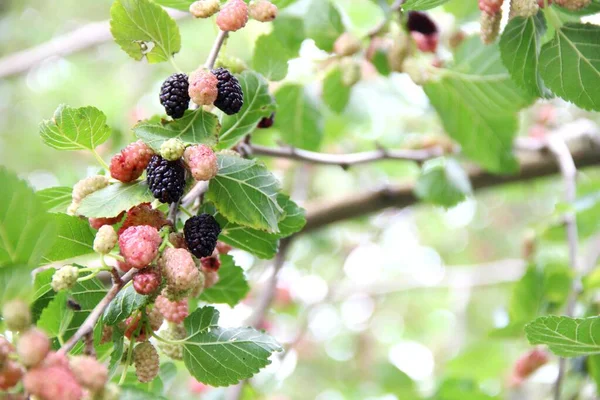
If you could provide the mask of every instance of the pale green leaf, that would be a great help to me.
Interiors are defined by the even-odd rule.
[[[467,195],[471,194],[472,188],[467,174],[458,162],[452,159],[440,158],[427,161],[424,165],[415,187],[415,194],[422,200],[448,208],[456,205],[465,199]]]
[[[91,106],[79,108],[74,108],[64,105],[62,105],[57,108],[52,119],[43,121],[40,125],[40,134],[44,142],[48,145],[59,150],[93,150],[99,145],[103,143],[110,137],[111,131],[106,122],[106,115],[96,108]]]
[[[546,31],[546,23],[542,12],[536,15],[528,18],[516,17],[510,20],[503,33],[499,44],[503,63],[508,70],[514,82],[521,88],[527,91],[532,95],[538,97],[548,97],[552,96],[551,92],[546,88],[540,75],[539,60],[542,42],[542,38]]]
[[[48,306],[49,303],[55,295],[55,293],[51,286],[52,277],[55,272],[54,267],[40,272],[35,275],[34,282],[33,302],[31,306],[32,318],[34,323],[38,320],[44,308]]]
[[[72,187],[53,187],[48,189],[40,190],[35,193],[45,206],[48,212],[55,213],[66,213],[68,207],[72,201]]]
[[[94,253],[93,244],[95,234],[89,224],[88,220],[74,216],[58,213],[51,216],[54,221],[57,228],[57,232],[56,239],[53,246],[49,250],[42,259],[44,263],[50,263],[58,261],[65,260],[84,255]]]
[[[122,362],[122,358],[125,350],[124,345],[124,334],[116,327],[114,327],[112,337],[113,348],[111,353],[109,362],[108,367],[110,377],[114,376]]]
[[[30,187],[13,173],[0,166],[0,182],[2,182],[2,196],[0,196],[0,268],[11,265],[30,266],[30,270],[35,267],[44,253],[52,246],[54,239],[55,225],[43,204]]]
[[[36,324],[38,328],[44,330],[51,338],[58,337],[62,337],[70,323],[73,316],[73,310],[67,307],[68,292],[63,290],[55,295],[46,308],[42,312],[40,317]]]
[[[120,291],[115,298],[106,309],[103,316],[103,323],[110,325],[114,325],[124,320],[131,315],[132,312],[139,309],[146,304],[148,297],[140,294],[134,289],[133,284]]]
[[[408,10],[426,10],[434,8],[439,6],[447,2],[449,0],[407,0],[402,6],[403,9]]]
[[[540,55],[540,73],[546,85],[557,95],[586,110],[600,110],[600,26],[588,24],[569,23],[557,30],[554,39],[543,46]]]
[[[352,87],[345,84],[343,78],[343,73],[340,67],[336,67],[329,71],[323,82],[323,102],[328,105],[331,110],[338,114],[343,112],[349,101]]]
[[[116,0],[113,4],[110,11],[111,18],[110,22],[111,32],[117,43],[128,55],[139,61],[145,56],[150,64],[169,60],[175,53],[179,52],[181,45],[181,39],[179,29],[176,23],[165,10],[158,5],[148,0]]]
[[[217,283],[209,288],[205,289],[200,296],[199,299],[208,303],[219,304],[227,304],[232,307],[239,303],[248,293],[250,289],[242,268],[235,265],[233,257],[228,255],[220,255],[221,266],[218,271],[219,279]]]
[[[6,302],[16,298],[29,299],[32,293],[31,274],[31,267],[27,265],[12,264],[0,267],[0,286],[3,290],[0,290],[0,308]]]
[[[129,210],[132,207],[144,203],[148,203],[153,202],[154,198],[145,181],[128,184],[120,183],[113,184],[93,193],[82,200],[81,204],[77,210],[78,213],[89,218],[110,218],[118,216],[123,211]]]
[[[576,319],[567,317],[551,316],[546,317],[541,317],[526,325],[525,330],[529,342],[533,345],[543,344],[548,346],[551,351],[555,354],[562,357],[574,357],[600,353],[600,317],[595,317]]]
[[[218,148],[222,149],[231,147],[236,144],[242,138],[253,131],[262,118],[270,115],[275,109],[275,104],[273,99],[269,92],[268,83],[261,75],[251,71],[245,71],[238,77],[244,94],[244,102],[243,106],[239,112],[233,115],[224,115],[222,122],[222,128],[219,137],[219,141]]]
[[[142,121],[133,127],[133,131],[136,136],[141,139],[156,151],[159,151],[163,142],[172,138],[177,138],[188,144],[205,144],[209,146],[215,145],[217,141],[217,136],[220,129],[220,125],[216,115],[200,109],[192,111],[187,111],[183,117],[172,121],[160,120],[162,121],[150,120]]]
[[[267,169],[264,165],[255,160],[248,160],[234,156],[218,155],[219,171],[217,176],[210,181],[209,188],[206,194],[206,199],[212,202],[223,216],[229,220],[238,224],[275,233],[279,232],[278,223],[283,211],[277,202],[277,195],[279,188],[279,182]]]
[[[225,329],[217,326],[219,315],[218,311],[211,307],[202,307],[191,314],[183,323],[189,336],[183,344],[183,356],[185,365],[191,374],[199,381],[212,386],[226,386],[234,384],[251,377],[270,363],[269,357],[275,351],[282,351],[281,347],[274,339],[267,335],[250,328]]]
[[[278,89],[275,96],[278,107],[277,118],[276,116],[274,127],[280,131],[284,141],[292,146],[313,151],[319,149],[323,136],[323,124],[321,112],[311,99],[307,96],[303,87],[296,84],[286,84]]]
[[[318,47],[326,51],[331,51],[335,41],[345,30],[341,15],[335,5],[329,0],[310,0],[304,19],[306,32],[307,37],[313,39]]]

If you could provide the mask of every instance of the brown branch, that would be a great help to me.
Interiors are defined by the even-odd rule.
[[[374,191],[358,194],[338,200],[332,200],[318,201],[307,204],[307,223],[302,233],[314,231],[330,224],[362,216],[388,208],[393,207],[402,208],[419,202],[413,192],[414,185],[412,181],[404,184],[389,185]],[[520,167],[519,172],[513,175],[495,175],[473,166],[468,168],[468,174],[474,189],[482,189],[497,186],[508,183],[526,181],[555,174],[560,171],[554,157],[545,148],[535,152],[522,153],[518,156]],[[576,148],[572,152],[574,163],[579,168],[596,165],[600,165],[600,146],[592,140],[586,140],[585,144]]]
[[[52,39],[39,45],[6,56],[0,59],[0,78],[4,78],[10,76],[26,72],[50,57],[57,56],[65,56],[97,46],[112,40],[110,29],[109,21],[102,21],[100,22],[95,22],[84,25],[70,32]],[[166,10],[175,20],[186,17],[190,14],[174,10]]]
[[[114,280],[113,285],[102,300],[98,303],[84,322],[77,330],[73,336],[63,345],[59,351],[60,353],[65,354],[69,352],[76,344],[80,340],[93,331],[94,328],[97,322],[104,312],[110,303],[127,282],[132,279],[133,274],[138,270],[132,269],[120,278]],[[113,278],[115,275],[113,271]],[[115,268],[112,269],[116,271]]]
[[[576,200],[576,189],[577,167],[573,156],[567,144],[561,138],[551,138],[548,142],[548,147],[552,152],[558,163],[562,176],[565,188],[565,200],[568,205],[572,206]],[[579,272],[578,261],[578,233],[577,229],[576,216],[573,211],[567,211],[564,216],[567,233],[567,237],[569,254],[569,260],[571,267],[576,273]],[[559,361],[559,372],[554,387],[554,400],[561,400],[562,385],[566,369],[566,359],[562,357]],[[579,290],[577,278],[576,277],[570,291],[566,311],[566,316],[573,317],[576,303]]]
[[[276,148],[250,144],[249,147],[253,155],[286,158],[315,164],[330,165],[336,165],[345,168],[354,165],[369,163],[382,160],[404,160],[422,162],[426,160],[444,155],[444,149],[440,148],[422,149],[418,150],[404,149],[392,150],[381,148],[376,150],[356,153],[342,154],[329,154],[309,151],[300,149],[293,147],[280,147]]]

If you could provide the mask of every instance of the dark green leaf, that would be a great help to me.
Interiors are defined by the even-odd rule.
[[[103,323],[110,325],[114,325],[124,320],[131,315],[133,311],[137,310],[147,303],[147,296],[141,295],[135,291],[133,285],[129,285],[124,289],[120,291],[115,298],[109,305],[105,311],[103,317]]]
[[[219,274],[219,279],[217,283],[211,287],[204,290],[199,299],[209,303],[217,304],[221,303],[230,305],[232,307],[239,303],[246,296],[250,289],[242,268],[235,265],[232,256],[226,255],[220,255],[221,265],[218,272]]]
[[[287,84],[278,89],[275,95],[278,108],[277,117],[274,125],[281,133],[283,140],[287,143],[295,147],[310,150],[317,150],[320,146],[323,136],[323,125],[321,112],[313,102],[306,94],[302,86],[295,84]]]
[[[532,345],[541,344],[548,345],[551,351],[555,354],[562,357],[574,357],[600,353],[600,317],[595,317],[576,319],[567,317],[550,316],[538,318],[526,326],[525,330],[528,340]]]
[[[349,101],[352,87],[345,84],[343,78],[343,74],[341,68],[337,67],[331,70],[326,76],[323,82],[323,102],[328,105],[331,110],[337,113],[342,113],[346,107]]]

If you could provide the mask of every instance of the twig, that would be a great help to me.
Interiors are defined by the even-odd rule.
[[[444,155],[444,149],[438,147],[429,149],[417,150],[404,149],[392,150],[381,148],[376,150],[356,153],[342,154],[330,154],[314,152],[291,147],[284,147],[274,148],[250,144],[251,154],[273,157],[287,158],[316,164],[333,165],[337,165],[346,168],[350,166],[390,159],[399,160],[405,160],[421,162]]]
[[[201,181],[196,183],[194,187],[183,197],[182,202],[183,207],[189,207],[194,201],[205,193],[208,189],[208,181]]]
[[[178,216],[179,207],[181,203],[181,199],[180,199],[175,202],[171,203],[169,207],[168,218],[168,220],[172,223],[174,231],[175,229],[176,231],[177,214]]]
[[[94,47],[112,40],[110,29],[109,21],[103,21],[99,22],[95,22],[84,25],[70,32],[52,39],[39,45],[6,56],[0,59],[0,78],[18,74],[25,72],[51,57],[56,56],[65,56]],[[166,10],[175,20],[190,16],[190,14],[174,10]]]
[[[205,68],[210,69],[214,68],[214,65],[217,59],[219,53],[224,43],[228,36],[228,32],[224,31],[220,31],[215,41],[207,59],[205,64]]]
[[[88,334],[92,332],[97,322],[104,312],[104,311],[122,288],[132,277],[136,270],[132,269],[113,283],[113,285],[102,300],[97,305],[71,338],[63,345],[59,351],[60,353],[65,354],[69,352],[76,344],[80,340]]]
[[[554,155],[559,165],[565,187],[565,200],[568,205],[572,206],[576,200],[576,189],[577,167],[568,146],[562,139],[551,137],[548,142],[548,147]],[[564,218],[567,232],[567,236],[569,255],[569,261],[572,269],[577,273],[579,272],[578,261],[578,236],[575,212],[569,210],[565,213]],[[559,361],[559,372],[554,387],[554,400],[561,400],[562,385],[566,369],[566,359],[562,358]],[[566,316],[573,317],[579,290],[577,278],[576,277],[569,295],[566,312]]]

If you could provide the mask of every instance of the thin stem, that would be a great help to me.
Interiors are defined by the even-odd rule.
[[[180,211],[183,211],[188,217],[192,217],[193,215],[187,208],[182,205],[180,205]]]
[[[100,165],[107,171],[111,170],[110,169],[109,165],[107,164],[97,152],[94,148],[93,150],[91,150],[92,153]]]
[[[215,41],[211,50],[204,66],[207,69],[213,69],[219,53],[224,43],[228,36],[228,31],[219,31],[218,35]]]
[[[125,260],[123,256],[116,254],[110,253],[105,255],[108,256],[119,261],[124,262]]]
[[[153,332],[152,334],[152,338],[153,337],[159,341],[162,342],[173,345],[179,345],[186,341],[185,340],[181,340],[175,341],[169,340],[162,337]]]
[[[170,57],[169,60],[174,69],[179,73],[183,72],[183,70],[179,67],[175,61],[174,57]]]
[[[133,350],[135,343],[135,339],[131,341],[130,340],[126,361],[126,365],[125,365],[123,370],[119,381],[119,385],[122,385],[125,381],[127,374],[128,369],[131,364],[131,361]],[[133,334],[132,337],[133,339]]]

